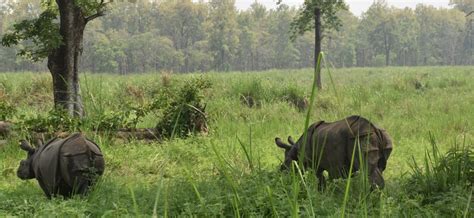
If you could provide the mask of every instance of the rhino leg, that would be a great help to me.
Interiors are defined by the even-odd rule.
[[[57,193],[65,197],[65,198],[69,198],[77,194],[83,195],[87,194],[87,193],[92,182],[92,180],[86,176],[83,175],[86,173],[82,172],[78,171],[79,172],[75,172],[70,175],[73,180],[72,184],[70,185],[63,181],[60,182]]]
[[[79,194],[83,195],[87,194],[88,191],[91,184],[92,184],[92,180],[89,176],[85,176],[83,175],[87,173],[81,173],[81,174],[76,176],[76,180],[74,184],[73,191],[74,189],[74,194]]]
[[[62,178],[64,182],[63,191],[62,191],[65,195],[69,195],[80,194],[85,195],[88,191],[93,182],[97,176],[97,170],[93,170],[93,161],[91,161],[87,155],[77,155],[75,156],[69,156],[61,157],[62,160],[61,171]]]
[[[57,193],[65,197],[66,198],[70,198],[72,195],[72,191],[71,187],[68,186],[65,182],[61,181],[58,187],[58,189]]]
[[[87,193],[90,183],[89,179],[81,178],[83,176],[75,176],[76,182],[74,182],[72,187],[70,186],[66,183],[62,181],[58,186],[58,191],[57,189],[56,193],[62,195],[65,199],[69,198],[76,194],[79,194],[84,195]]]

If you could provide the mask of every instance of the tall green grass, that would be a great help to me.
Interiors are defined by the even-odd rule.
[[[300,136],[308,115],[308,109],[303,113],[282,98],[285,89],[293,89],[302,96],[310,91],[314,76],[311,70],[285,70],[250,73],[210,73],[206,75],[214,86],[205,93],[206,108],[211,118],[209,136],[198,135],[183,139],[177,138],[160,142],[126,141],[112,138],[86,130],[87,135],[99,143],[106,157],[106,172],[89,196],[82,198],[46,200],[36,181],[20,181],[15,175],[16,166],[25,155],[15,144],[22,135],[9,138],[8,144],[0,148],[0,216],[103,216],[107,217],[126,216],[191,216],[204,217],[227,216],[257,216],[286,217],[290,216],[357,217],[378,216],[407,217],[420,216],[433,217],[472,216],[472,185],[447,185],[439,191],[427,194],[426,189],[438,168],[430,164],[430,173],[426,174],[425,154],[432,151],[432,141],[429,136],[430,131],[435,140],[440,159],[456,144],[460,147],[473,148],[474,72],[467,67],[418,67],[412,68],[331,69],[332,85],[327,73],[323,73],[323,82],[328,85],[314,96],[309,122],[320,120],[332,121],[354,114],[361,114],[387,130],[393,138],[394,148],[384,175],[386,187],[383,191],[369,194],[362,175],[353,178],[348,186],[348,180],[331,181],[324,192],[318,191],[317,180],[313,172],[300,173],[298,169],[286,175],[277,172],[284,153],[273,144],[274,136]],[[84,102],[89,115],[98,111],[119,111],[125,108],[122,99],[138,104],[151,101],[162,84],[160,74],[145,74],[126,76],[87,74],[82,80]],[[0,77],[0,91],[7,93],[1,100],[15,106],[16,111],[11,120],[15,122],[39,114],[46,115],[51,107],[51,97],[48,88],[30,88],[49,84],[49,74],[24,74],[2,73]],[[252,85],[253,81],[260,81],[266,97],[260,107],[250,108],[242,104],[239,93]],[[456,169],[470,169],[448,157],[450,175],[445,184],[450,184]],[[150,114],[137,125],[141,127],[154,127],[160,114]],[[182,84],[194,75],[173,75],[171,84]],[[143,98],[136,98],[126,89],[128,85],[134,90],[141,90]],[[420,170],[418,174],[412,169],[414,159]],[[423,89],[417,88],[414,79],[425,85]]]
[[[430,203],[438,200],[440,193],[447,192],[454,187],[459,186],[468,190],[473,187],[474,181],[474,149],[472,145],[466,144],[465,140],[460,144],[455,141],[453,146],[444,155],[439,151],[439,147],[434,136],[430,133],[430,138],[431,148],[425,152],[423,162],[420,164],[413,160],[411,167],[413,176],[408,181],[406,185],[408,190],[412,193],[415,193],[423,198],[423,203]]]

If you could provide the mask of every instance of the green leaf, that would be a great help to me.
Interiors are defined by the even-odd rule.
[[[38,18],[30,20],[24,20],[13,25],[13,29],[4,35],[1,42],[3,46],[10,47],[21,43],[25,46],[18,52],[18,56],[23,56],[34,61],[39,61],[48,56],[51,51],[59,47],[62,42],[62,38],[59,33],[59,25],[57,21],[58,12],[54,9],[48,9],[40,14]]]

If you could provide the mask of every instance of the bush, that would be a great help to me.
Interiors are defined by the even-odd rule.
[[[266,91],[264,87],[262,85],[260,80],[253,80],[253,81],[249,83],[245,83],[240,87],[238,88],[242,89],[238,91],[240,96],[241,103],[251,108],[254,107],[260,107],[263,101],[267,100],[265,95]]]
[[[411,168],[413,172],[406,185],[409,195],[418,195],[423,198],[422,203],[433,203],[439,200],[439,197],[455,188],[464,188],[469,191],[472,187],[474,180],[474,154],[472,146],[462,146],[456,145],[445,154],[441,155],[433,137],[431,137],[432,150],[426,152],[423,165],[419,165],[414,160]]]
[[[98,116],[93,119],[92,124],[94,130],[99,130],[103,131],[106,130],[113,131],[121,129],[136,129],[136,127],[141,118],[142,118],[151,110],[147,107],[143,107],[135,106],[128,105],[127,107],[118,112],[114,111],[109,112],[105,112]]]
[[[169,87],[162,91],[160,95],[155,102],[150,108],[163,108],[162,113],[162,117],[156,126],[156,129],[159,134],[164,137],[172,137],[176,136],[180,137],[184,137],[197,132],[208,132],[208,123],[207,125],[208,116],[205,111],[206,105],[204,102],[204,90],[211,87],[211,82],[202,78],[197,78],[186,82],[184,85],[174,90]]]
[[[19,120],[23,121],[19,123],[18,127],[26,131],[43,132],[71,131],[78,129],[82,124],[81,120],[77,118],[71,117],[69,115],[66,111],[62,110],[52,110],[46,115],[37,115],[36,117],[27,119],[22,115]]]
[[[303,93],[296,88],[292,87],[288,87],[282,91],[281,96],[282,99],[290,104],[296,108],[301,112],[305,110],[306,110],[309,105],[309,101],[308,100],[304,95],[304,93]]]

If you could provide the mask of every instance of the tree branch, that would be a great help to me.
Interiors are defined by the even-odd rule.
[[[97,13],[92,15],[85,18],[86,22],[86,23],[92,20],[105,15],[104,11],[100,11]]]
[[[108,2],[104,2],[104,0],[101,0],[97,8],[97,13],[92,15],[85,18],[86,23],[87,23],[92,20],[105,15],[104,11],[101,9],[105,9],[104,8]],[[112,2],[111,0],[110,2]]]

